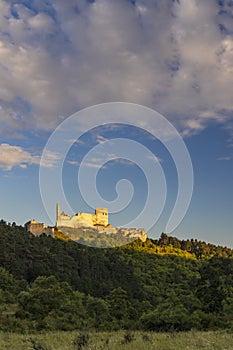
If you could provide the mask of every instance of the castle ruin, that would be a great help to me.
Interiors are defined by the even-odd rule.
[[[96,208],[95,210],[95,214],[94,214],[79,212],[73,216],[71,216],[63,212],[61,212],[59,203],[57,203],[56,212],[56,227],[60,227],[62,226],[74,228],[83,227],[92,227],[101,226],[106,227],[109,225],[108,220],[108,209],[106,208]]]
[[[53,237],[54,231],[54,227],[48,227],[43,223],[38,222],[34,219],[29,221],[24,225],[27,231],[32,233],[35,236],[39,236],[43,233],[47,234],[48,235],[52,235]]]
[[[96,208],[94,214],[88,213],[79,212],[72,216],[65,213],[66,212],[61,212],[59,203],[57,203],[56,210],[56,222],[55,227],[51,227],[47,226],[43,223],[38,222],[35,220],[30,220],[25,224],[25,228],[35,236],[39,236],[44,233],[53,237],[55,237],[55,233],[59,230],[64,233],[68,237],[72,238],[75,232],[75,240],[77,241],[76,237],[79,230],[71,230],[74,229],[79,229],[85,234],[88,230],[93,233],[96,233],[96,238],[100,234],[105,234],[107,238],[107,236],[116,235],[119,243],[119,237],[127,243],[135,239],[139,239],[143,242],[145,242],[147,238],[147,234],[144,229],[128,228],[119,228],[113,227],[109,224],[108,219],[108,208]]]

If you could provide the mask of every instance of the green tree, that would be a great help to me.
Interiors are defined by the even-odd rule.
[[[123,288],[119,287],[110,292],[109,296],[107,297],[107,301],[109,305],[109,308],[111,319],[114,325],[114,328],[120,328],[129,326],[129,324],[131,324],[130,320],[135,320],[136,315],[136,311],[130,302],[127,293]]]
[[[90,322],[91,326],[97,329],[101,329],[106,330],[108,328],[108,324],[110,320],[109,304],[107,302],[100,298],[96,298],[89,296],[88,295],[86,303],[87,313],[90,319]]]
[[[80,324],[80,318],[84,318],[84,309],[82,303],[82,294],[78,292],[74,292],[67,282],[59,282],[53,275],[48,277],[38,277],[32,284],[30,288],[26,291],[21,292],[18,299],[21,309],[18,313],[18,316],[28,318],[34,322],[36,328],[64,329],[70,329],[70,323],[73,329],[75,325]]]
[[[7,303],[14,303],[16,300],[16,295],[17,295],[19,291],[19,287],[18,283],[12,275],[4,268],[0,267],[0,283],[1,297],[1,301]]]
[[[182,303],[173,304],[167,301],[161,304],[154,310],[143,314],[140,320],[141,321],[141,325],[144,330],[151,331],[180,331],[189,330],[198,322],[194,314],[192,317]]]

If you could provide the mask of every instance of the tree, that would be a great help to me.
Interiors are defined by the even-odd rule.
[[[107,296],[107,301],[109,305],[109,309],[111,318],[111,322],[112,322],[115,328],[120,328],[129,326],[131,320],[135,319],[136,314],[136,310],[133,307],[128,298],[127,292],[123,289],[120,287],[111,291],[108,297]]]
[[[181,302],[175,304],[168,301],[165,301],[157,306],[155,310],[143,314],[140,320],[141,321],[141,325],[144,330],[151,331],[181,331],[190,330],[197,322],[196,317],[192,316]]]
[[[96,298],[89,296],[88,295],[86,303],[87,313],[90,319],[91,326],[97,329],[106,329],[110,320],[109,305],[107,302],[100,298]]]
[[[60,282],[53,276],[47,277],[38,277],[32,284],[30,288],[26,291],[21,292],[18,299],[21,309],[18,313],[18,316],[29,318],[30,320],[35,321],[36,328],[46,328],[46,327],[54,329],[67,329],[67,323],[70,330],[70,320],[73,322],[72,330],[75,325],[79,324],[78,320],[84,313],[82,302],[82,293],[74,292],[67,282]]]
[[[2,302],[11,303],[15,302],[16,300],[16,295],[17,295],[19,291],[19,287],[18,283],[10,273],[4,268],[0,267],[0,284],[1,296]]]

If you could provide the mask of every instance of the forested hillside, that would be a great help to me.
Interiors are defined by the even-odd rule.
[[[124,247],[107,249],[88,248],[71,241],[65,241],[44,236],[35,237],[26,232],[24,228],[14,224],[7,224],[2,219],[0,226],[0,329],[19,331],[48,329],[49,330],[93,329],[110,330],[120,329],[175,330],[233,328],[233,253],[231,249],[219,247],[194,240],[181,241],[163,234],[155,241],[149,239],[144,243],[137,241]]]

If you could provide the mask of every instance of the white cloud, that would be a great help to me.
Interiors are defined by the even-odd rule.
[[[28,164],[38,164],[39,162],[39,158],[35,156],[33,156],[22,148],[18,146],[14,146],[7,144],[1,144],[0,147],[0,167],[4,170],[11,170],[12,168],[16,166],[20,166],[22,168],[26,168]]]
[[[73,166],[79,167],[80,166],[88,168],[92,168],[97,169],[102,168],[102,169],[106,168],[106,166],[101,164],[100,161],[102,161],[102,159],[95,159],[97,158],[93,159],[95,158],[89,160],[91,161],[88,162],[81,162],[69,160],[68,159],[67,163]]]
[[[101,135],[96,135],[96,139],[97,143],[100,143],[98,144],[103,143],[109,140],[109,139],[104,137]]]
[[[46,167],[53,167],[57,164],[56,163],[60,158],[58,154],[51,152],[48,153],[46,158],[41,163],[41,157],[37,155],[34,155],[23,149],[22,147],[18,146],[14,146],[6,143],[2,143],[1,145],[0,143],[0,167],[1,169],[9,171],[10,170],[14,167],[18,166],[24,169],[29,165],[36,164],[36,165],[40,165]]]
[[[80,162],[71,160],[68,160],[67,163],[74,166],[80,166]]]
[[[56,152],[54,152],[46,150],[46,152],[40,160],[40,166],[49,168],[53,168],[59,165],[60,164],[59,162],[61,158],[61,156]]]
[[[148,155],[147,158],[148,159],[154,162],[157,162],[162,163],[163,162],[162,158],[159,157],[153,154],[154,155]]]
[[[126,158],[120,158],[117,154],[105,152],[104,149],[102,153],[100,148],[99,150],[94,153],[96,153],[96,157],[90,157],[89,156],[88,161],[79,161],[71,159],[67,160],[67,163],[73,166],[79,167],[80,166],[90,168],[94,168],[99,169],[101,168],[106,169],[112,162],[115,164],[120,164],[124,165],[133,166],[137,165],[136,163]],[[154,162],[162,162],[162,159],[152,154],[151,155],[147,155],[146,158]],[[109,140],[104,140],[106,141],[99,142],[102,143]],[[109,146],[109,141],[108,144]]]
[[[228,156],[225,156],[217,158],[217,160],[222,161],[228,161],[232,160],[232,157]]]
[[[86,1],[49,1],[32,1],[31,9],[20,3],[13,5],[15,16],[11,13],[11,3],[0,0],[0,104],[2,108],[0,114],[1,130],[16,130],[27,127],[46,129],[53,129],[60,121],[62,116],[68,116],[83,107],[103,102],[124,101],[147,105],[168,116],[182,130],[184,135],[188,135],[194,131],[198,132],[207,126],[209,122],[219,122],[227,126],[233,111],[232,87],[233,61],[233,41],[230,17],[233,9],[225,4],[225,15],[220,15],[218,1],[208,0],[181,0],[176,2],[169,0],[136,0],[134,7],[130,1],[122,0],[115,1],[97,0],[91,4]],[[229,32],[220,32],[219,23],[225,24]]]
[[[55,30],[55,26],[53,21],[50,16],[44,14],[44,13],[40,13],[36,15],[29,18],[28,22],[31,28],[34,29],[39,32],[43,31],[47,34],[52,34]]]

